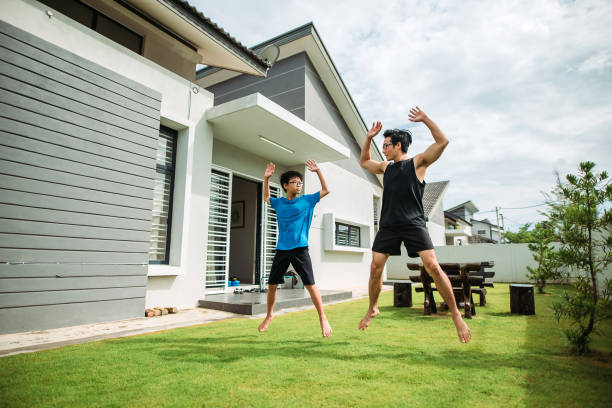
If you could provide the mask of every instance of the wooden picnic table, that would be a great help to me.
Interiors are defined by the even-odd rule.
[[[495,273],[486,271],[483,269],[494,266],[494,262],[486,261],[488,262],[470,263],[440,263],[441,268],[447,275],[450,281],[456,301],[457,305],[464,308],[464,317],[469,318],[476,314],[473,298],[473,294],[476,293],[480,295],[480,306],[486,305],[486,291],[485,286],[493,287],[493,284],[485,281],[485,278],[492,278]],[[424,293],[424,314],[429,315],[432,313],[437,313],[437,309],[433,293],[437,289],[432,287],[433,279],[426,271],[423,265],[419,264],[408,263],[407,266],[409,270],[421,271],[419,275],[411,275],[409,279],[413,282],[421,282],[423,286],[422,290]],[[415,290],[420,291],[421,287]]]

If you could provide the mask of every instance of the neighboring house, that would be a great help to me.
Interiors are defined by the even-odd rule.
[[[236,276],[248,283],[264,283],[274,252],[277,231],[274,212],[262,199],[262,175],[268,161],[278,164],[272,182],[272,193],[280,196],[279,175],[288,168],[305,172],[304,160],[318,160],[333,192],[316,207],[309,243],[316,277],[321,289],[365,285],[369,275],[369,250],[375,232],[383,179],[365,172],[359,165],[359,153],[367,128],[313,25],[308,24],[253,48],[258,52],[272,43],[280,46],[280,59],[268,70],[268,65],[183,0],[43,0],[11,0],[0,3],[0,34],[2,49],[0,104],[2,121],[0,230],[0,333],[16,332],[143,316],[144,308],[159,305],[194,307],[207,293],[225,292],[228,278]],[[305,174],[305,194],[319,190],[317,176]],[[224,69],[206,68],[196,76],[196,63]],[[373,159],[382,160],[382,155],[372,146]]]
[[[472,227],[474,234],[474,242],[479,242],[496,243],[500,242],[500,232],[501,228],[496,225],[492,223],[487,219],[482,220],[472,220]]]
[[[472,236],[472,224],[461,217],[447,211],[444,211],[445,229],[445,237],[446,245],[467,245],[471,242]]]
[[[447,190],[448,189],[449,181],[442,181],[438,182],[426,182],[423,198],[423,204],[425,215],[427,218],[427,227],[434,246],[446,245],[445,232],[445,218],[443,208],[443,197]]]
[[[471,200],[450,208],[444,212],[447,219],[447,241],[448,245],[465,245],[468,243],[496,243],[500,242],[500,228],[496,225],[491,223],[488,219],[478,220],[474,219],[474,214],[479,211],[475,204]],[[467,225],[469,225],[470,232],[465,234],[458,231],[463,228],[467,231]],[[455,219],[459,219],[461,222],[457,224]],[[453,241],[453,244],[448,243]]]

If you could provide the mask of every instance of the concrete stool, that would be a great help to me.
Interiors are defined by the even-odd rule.
[[[411,282],[405,283],[394,283],[394,307],[412,307],[413,303],[412,302],[412,295]]]
[[[511,313],[525,315],[534,315],[535,313],[534,290],[533,285],[527,284],[510,284],[510,305]]]

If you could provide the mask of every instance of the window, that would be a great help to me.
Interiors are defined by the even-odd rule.
[[[142,37],[129,29],[77,0],[38,0],[42,3],[51,7],[61,13],[88,27],[121,45],[141,55],[142,47]]]
[[[177,132],[171,129],[162,126],[159,133],[156,166],[156,175],[154,189],[153,203],[151,236],[149,258],[149,263],[160,264],[168,264],[169,260],[169,253],[171,222],[172,201],[176,154]]]
[[[336,231],[335,236],[336,237],[335,242],[336,245],[345,246],[356,247],[360,247],[360,227],[336,222],[335,227]]]
[[[486,235],[486,231],[484,230],[478,230],[478,235]]]
[[[380,199],[374,195],[373,200],[373,223],[375,231],[378,231],[379,221],[379,203]]]

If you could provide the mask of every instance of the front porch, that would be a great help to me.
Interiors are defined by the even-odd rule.
[[[254,315],[266,313],[267,293],[257,292],[245,292],[241,293],[226,293],[206,295],[205,299],[198,300],[198,307],[246,315]],[[274,311],[311,305],[311,300],[307,289],[278,289]],[[320,290],[322,300],[324,304],[337,301],[351,299],[352,295],[352,291],[332,290]]]

